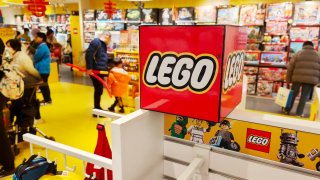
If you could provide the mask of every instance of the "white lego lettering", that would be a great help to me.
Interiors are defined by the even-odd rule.
[[[223,89],[224,87],[224,92],[226,92],[234,87],[241,79],[242,72],[244,65],[244,60],[245,56],[244,52],[240,51],[241,52],[235,52],[228,56],[228,60],[226,69],[225,70],[224,78],[224,82]]]
[[[265,146],[269,144],[269,139],[267,138],[260,137],[251,135],[248,139],[248,142],[254,144]]]
[[[218,71],[218,65],[215,57],[208,55],[199,55],[198,57],[188,54],[177,55],[174,53],[166,53],[163,55],[158,52],[153,52],[149,57],[145,67],[144,77],[144,81],[147,85],[152,86],[158,85],[159,86],[165,88],[171,87],[179,90],[187,88],[197,93],[201,93],[204,92],[210,88],[214,82]]]

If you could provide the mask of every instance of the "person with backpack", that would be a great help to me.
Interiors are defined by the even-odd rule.
[[[311,41],[307,41],[303,43],[303,48],[298,52],[294,56],[290,62],[288,67],[287,74],[287,82],[293,83],[291,90],[293,91],[293,98],[290,105],[285,109],[284,113],[289,114],[292,108],[296,98],[299,93],[301,86],[302,90],[301,95],[298,106],[296,110],[296,115],[303,118],[303,113],[307,98],[308,98],[313,88],[316,84],[320,83],[320,58],[319,54],[315,51],[313,43]]]
[[[46,36],[44,33],[38,32],[35,39],[35,42],[39,44],[37,49],[34,55],[33,59],[35,68],[37,69],[41,76],[44,83],[47,83],[46,85],[40,87],[41,92],[43,96],[43,101],[41,101],[41,105],[53,104],[52,103],[52,102],[49,85],[48,86],[48,80],[50,73],[50,65],[51,61],[50,56],[50,51],[46,43]]]
[[[107,53],[107,45],[110,43],[111,39],[111,35],[109,31],[103,31],[99,36],[99,38],[94,38],[96,39],[92,40],[87,50],[85,55],[87,72],[89,76],[92,72],[92,70],[99,70],[106,71],[107,69],[108,58]],[[90,79],[91,78],[94,88],[94,108],[97,109],[101,109],[102,111],[102,108],[100,104],[101,98],[102,93],[103,95],[103,84],[99,81],[93,77],[91,75]],[[98,76],[103,79],[106,76],[99,74]],[[94,115],[92,116],[96,117],[98,116]]]
[[[120,108],[119,112],[122,113],[124,113],[124,105],[122,99],[126,94],[128,89],[128,85],[130,80],[130,75],[129,77],[128,72],[123,69],[123,63],[121,59],[118,59],[114,61],[114,63],[115,67],[111,69],[107,81],[108,88],[111,89],[111,95],[115,96],[115,101],[112,105],[112,106],[108,108],[109,111],[114,112],[116,106],[119,106]]]

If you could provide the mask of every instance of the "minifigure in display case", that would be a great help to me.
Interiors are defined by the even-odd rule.
[[[295,166],[303,167],[305,165],[297,160],[299,159],[297,158],[303,158],[306,156],[303,154],[299,154],[297,147],[299,140],[298,136],[298,132],[294,133],[284,132],[283,128],[282,130],[281,128],[281,137],[280,135],[281,142],[280,147],[277,158],[280,159],[280,162],[288,164],[291,164]]]
[[[307,155],[310,160],[313,161],[318,158],[320,158],[320,151],[316,148],[315,148],[311,150]],[[320,171],[320,160],[318,163],[317,161],[316,167],[317,171]]]

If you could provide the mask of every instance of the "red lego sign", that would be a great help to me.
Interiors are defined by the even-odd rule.
[[[245,28],[240,27],[222,26],[140,26],[140,56],[141,78],[141,108],[161,112],[217,122],[231,112],[241,100],[242,88],[242,72],[244,60],[244,52],[242,51],[246,45],[246,39]],[[240,34],[243,30],[244,34]],[[229,33],[227,37],[225,33]],[[227,47],[225,43],[229,43]]]
[[[246,148],[263,152],[268,153],[269,153],[270,149],[271,136],[271,132],[269,132],[258,130],[248,128],[247,130],[246,143]]]

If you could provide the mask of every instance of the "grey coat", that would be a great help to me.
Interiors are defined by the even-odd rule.
[[[301,83],[317,85],[320,81],[320,57],[318,53],[314,50],[312,46],[305,46],[301,51],[297,52],[297,53],[290,62],[288,67],[287,74],[287,82],[293,82]]]

